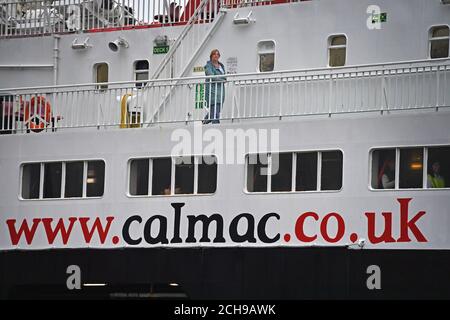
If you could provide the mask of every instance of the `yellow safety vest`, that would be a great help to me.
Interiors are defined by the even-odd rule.
[[[442,176],[436,177],[429,175],[430,181],[431,179],[432,187],[433,188],[445,188],[445,182]]]

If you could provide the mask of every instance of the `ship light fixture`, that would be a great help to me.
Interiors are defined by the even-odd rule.
[[[233,24],[238,25],[248,25],[251,23],[257,22],[256,21],[256,20],[251,18],[252,14],[252,11],[250,11],[248,15],[245,17],[241,17],[239,16],[239,12],[237,13],[236,14],[233,19]]]
[[[124,38],[120,37],[115,40],[110,42],[109,42],[108,46],[111,51],[116,52],[118,51],[120,47],[127,48],[129,48],[129,44]]]
[[[84,40],[85,41],[80,42],[79,43],[78,38],[75,38],[71,45],[72,49],[79,50],[83,50],[92,47],[92,45],[88,43],[89,41],[89,37]]]
[[[169,40],[168,36],[164,35],[165,36],[160,35],[155,38],[154,41],[155,46],[165,46],[169,45]]]

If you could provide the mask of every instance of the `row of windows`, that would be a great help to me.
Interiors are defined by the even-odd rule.
[[[175,157],[134,159],[130,161],[129,176],[129,193],[133,196],[164,195],[199,194],[210,194],[216,192],[217,178],[217,160],[215,156],[193,156],[189,157]]]
[[[343,156],[341,151],[325,151],[319,152],[282,153],[250,155],[247,158],[247,192],[280,192],[334,190],[340,190],[342,186]]]
[[[109,82],[109,67],[107,63],[98,63],[94,65],[94,82],[98,83],[97,88],[99,90],[105,90],[109,87],[105,83]],[[139,60],[134,62],[133,67],[134,81],[144,81],[149,79],[149,60]],[[134,85],[138,88],[141,88],[145,83],[138,82]]]
[[[22,190],[21,195],[23,199],[50,199],[73,198],[80,198],[101,197],[104,192],[105,163],[102,161],[72,161],[70,162],[27,163],[22,166]]]
[[[338,150],[325,151],[251,154],[246,156],[246,191],[250,193],[340,191],[343,184],[343,153]],[[128,191],[130,196],[189,195],[212,194],[217,190],[218,171],[217,157],[211,156],[167,157],[132,159],[129,163],[129,184]],[[371,153],[371,189],[441,189],[450,187],[450,146],[443,147],[415,147],[374,149]],[[104,194],[105,176],[105,162],[96,160],[94,161],[80,161],[37,163],[29,163],[22,165],[22,199],[55,199],[100,197]]]
[[[443,25],[445,26],[436,26],[431,28],[429,32],[429,56],[431,59],[448,58],[449,56],[449,49],[450,37],[449,26]],[[330,67],[335,67],[344,66],[346,63],[347,39],[345,35],[334,35],[329,38],[328,45],[328,55],[329,59],[328,63]]]
[[[372,152],[372,178],[371,185],[373,189],[402,189],[441,188],[450,187],[450,147],[422,147],[420,148],[395,148],[377,149]]]
[[[449,49],[450,35],[448,26],[435,26],[430,29],[429,36],[429,55],[430,59],[449,58]],[[345,66],[347,53],[347,37],[344,35],[331,35],[328,40],[328,66],[335,67]],[[258,70],[261,72],[270,72],[274,70],[275,58],[275,42],[271,40],[265,40],[259,42],[257,46],[258,58]],[[149,62],[146,60],[138,60],[133,64],[134,76],[134,81],[149,80]],[[108,64],[104,63],[99,63],[94,66],[95,78],[95,83],[104,83],[108,82]],[[98,86],[98,89],[107,89],[106,85],[103,84]],[[136,83],[136,87],[139,88],[143,86],[143,83]]]

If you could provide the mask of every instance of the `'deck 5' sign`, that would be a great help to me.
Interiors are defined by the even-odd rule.
[[[218,213],[193,215],[185,212],[185,203],[172,203],[169,208],[170,212],[166,215],[143,215],[90,217],[82,216],[68,216],[64,218],[35,217],[18,220],[13,218],[5,219],[0,226],[0,249],[82,248],[86,247],[105,248],[168,246],[238,246],[249,245],[274,246],[287,245],[300,246],[318,244],[341,245],[359,243],[364,239],[368,245],[385,245],[410,244],[412,248],[421,243],[428,244],[428,237],[421,228],[426,222],[426,212],[410,210],[411,198],[398,198],[397,203],[398,212],[364,212],[362,216],[357,218],[363,222],[364,227],[358,227],[359,230],[349,230],[345,220],[350,218],[337,212],[321,213],[306,211],[295,216],[292,223],[283,223],[281,214],[271,212],[257,216],[247,212],[225,217]]]
[[[154,46],[153,49],[153,54],[165,54],[169,52],[169,45],[164,45],[162,46]]]

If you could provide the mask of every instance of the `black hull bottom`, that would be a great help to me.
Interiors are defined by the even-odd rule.
[[[163,292],[183,292],[191,299],[412,299],[450,299],[450,251],[432,250],[354,250],[339,248],[203,248],[190,249],[152,249],[13,251],[0,253],[0,298],[5,299],[12,298],[91,297],[86,287],[75,295],[66,289],[66,281],[69,276],[66,272],[68,265],[78,265],[81,269],[82,283],[107,283],[125,291],[137,284],[154,292],[153,298],[170,298],[170,294],[157,294],[159,289]],[[381,290],[367,288],[367,279],[372,275],[367,273],[367,268],[372,265],[379,266],[381,273],[380,280]],[[168,283],[179,283],[179,287],[167,291]]]

